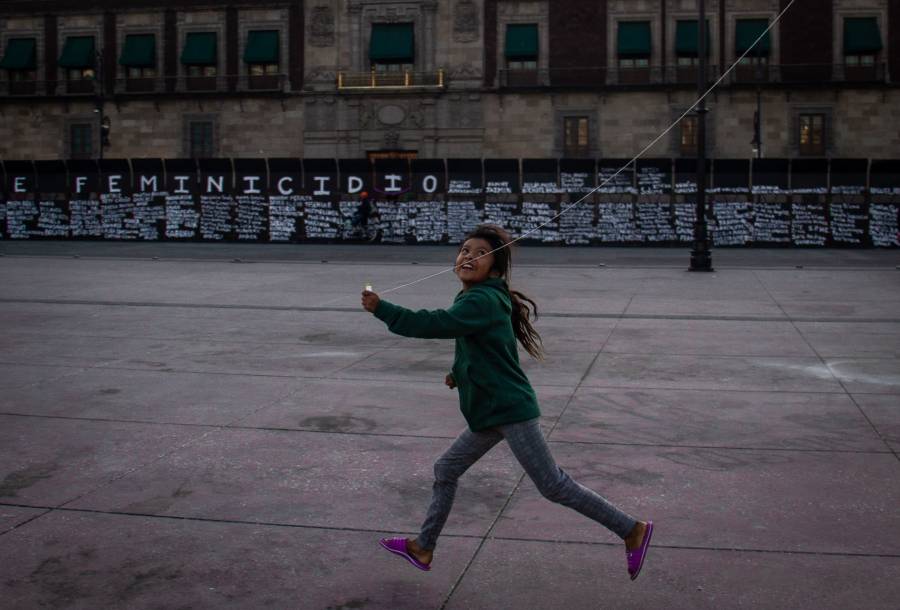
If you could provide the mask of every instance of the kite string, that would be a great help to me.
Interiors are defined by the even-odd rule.
[[[542,224],[527,231],[503,245],[474,259],[478,260],[511,245],[550,224],[602,188],[643,155],[666,135],[701,103],[756,46],[780,20],[791,7],[796,0],[790,0],[770,24],[756,39],[691,106],[637,154],[601,183]],[[379,292],[379,294],[387,294],[416,284],[454,270],[454,266],[401,285],[396,286]],[[336,299],[326,302],[322,306],[339,301],[347,297],[343,296]]]

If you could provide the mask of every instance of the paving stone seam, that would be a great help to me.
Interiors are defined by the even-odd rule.
[[[62,259],[92,261],[167,263],[259,264],[264,265],[322,265],[345,266],[414,266],[442,268],[447,266],[438,260],[387,260],[373,261],[371,256],[349,257],[339,253],[340,258],[321,259],[322,254],[310,254],[308,258],[284,259],[266,258],[255,256],[241,258],[230,255],[200,257],[196,256],[162,256],[146,253],[137,253],[130,255],[110,255],[98,254],[90,255],[67,253],[26,254],[9,252],[6,247],[14,244],[0,242],[0,257],[12,259]],[[888,271],[900,268],[895,262],[877,263],[872,261],[864,263],[843,263],[839,265],[813,262],[805,262],[799,266],[795,262],[773,263],[753,263],[729,262],[717,264],[717,270],[775,270],[803,270],[856,271],[863,270]],[[581,269],[620,270],[686,270],[687,263],[644,263],[608,260],[608,262],[580,263],[563,258],[556,262],[536,263],[518,260],[515,268],[553,269],[562,266]],[[453,247],[444,247],[451,256],[441,253],[441,259],[450,258],[457,249]],[[894,252],[869,250],[868,254],[883,254],[891,257]],[[412,248],[406,247],[411,255],[424,247],[419,245]],[[812,253],[796,250],[789,253],[795,255],[808,255]],[[594,253],[602,252],[607,249],[594,247]],[[679,248],[670,248],[671,253],[679,252]],[[210,248],[211,244],[202,244],[200,248]],[[166,246],[159,241],[156,246]],[[644,250],[639,246],[633,250]],[[278,246],[269,243],[267,247]],[[829,250],[820,250],[825,254]]]
[[[108,361],[112,364],[103,363],[87,366],[72,366],[48,363],[0,361],[0,366],[30,366],[48,368],[75,368],[103,370],[119,370],[123,371],[207,375],[305,380],[326,380],[325,375],[309,376],[295,374],[255,373],[247,371],[220,371],[162,368],[158,369],[116,366],[111,365],[120,360]],[[702,392],[711,390],[708,386],[702,387],[673,388],[669,386],[628,386],[592,384],[584,387],[593,390],[615,390],[685,392]],[[716,391],[728,393],[766,393],[789,394],[846,394],[845,388],[839,391],[741,388],[737,390],[716,388]],[[382,377],[352,377],[344,375],[327,380],[368,382],[377,381],[388,381],[393,384],[414,384],[431,383],[424,379],[406,379],[396,378],[386,379]],[[559,388],[569,388],[571,384],[561,383],[557,384],[544,382],[534,387]],[[890,392],[874,392],[858,391],[853,394],[878,396],[887,395],[894,395]],[[867,360],[894,360],[887,358],[854,358]]]
[[[387,438],[437,440],[452,440],[457,437],[450,435],[439,435],[320,430],[309,428],[288,428],[268,426],[247,426],[228,424],[207,424],[187,422],[161,421],[91,417],[82,417],[46,414],[32,414],[0,411],[0,417],[15,417],[105,423],[182,427],[209,428],[213,429],[318,434]],[[890,450],[836,449],[818,449],[798,447],[784,447],[709,445],[638,443],[629,443],[597,441],[580,441],[547,439],[548,443],[562,446],[577,445],[619,447],[650,447],[664,449],[689,449],[768,452],[878,455],[885,454],[890,456],[894,453]]]
[[[77,496],[59,504],[55,509],[61,509],[121,480],[133,474],[182,450],[191,445],[201,441],[229,424],[215,426],[199,435],[190,438],[186,441],[141,464],[136,465],[130,469],[96,485]],[[265,409],[289,398],[303,389],[303,385],[290,389],[270,401],[266,402],[250,412],[238,417],[230,423],[236,423],[253,416]]]
[[[16,523],[0,532],[0,537],[32,522],[48,514],[54,509],[45,507],[43,512],[37,515],[33,515],[24,521]],[[18,505],[6,504],[0,503],[0,506],[10,506],[15,507]]]
[[[47,368],[77,369],[74,374],[83,369],[135,371],[136,372],[193,375],[241,376],[311,381],[326,379],[322,376],[308,376],[292,374],[265,374],[261,373],[179,369],[166,368],[160,369],[114,366],[104,364],[90,365],[66,365],[62,364],[0,360],[0,366],[25,366]],[[689,392],[708,392],[710,387],[683,387],[675,388],[668,386],[592,385],[584,387],[590,390]],[[755,393],[780,394],[827,395],[848,393],[845,389],[838,391],[816,390],[769,389],[741,388],[739,389],[716,389],[717,392],[729,394],[751,394]],[[394,378],[386,380],[375,377],[351,377],[347,375],[328,380],[338,381],[351,381],[364,382],[381,381],[393,384],[421,384],[438,383],[422,379],[408,379]],[[569,388],[572,384],[543,382],[539,384],[532,384],[536,388]],[[886,392],[854,391],[853,395],[874,396],[894,395]],[[859,358],[841,358],[847,360],[857,359],[868,360],[891,360],[895,358],[880,358],[863,357]],[[119,360],[108,361],[114,363]]]
[[[900,453],[894,449],[888,439],[884,436],[855,399],[853,395],[846,387],[841,378],[836,375],[826,359],[822,357],[818,351],[810,342],[802,331],[796,324],[792,322],[792,326],[809,348],[816,356],[832,377],[839,385],[857,409],[877,437],[884,445],[888,451],[892,453],[896,460],[900,462]],[[767,287],[759,280],[763,290],[771,297],[772,296]],[[772,297],[774,302],[780,309],[784,310],[780,303]]]
[[[458,589],[481,550],[493,531],[504,512],[526,476],[525,472],[523,471],[492,521],[474,552],[467,562],[459,576],[454,582],[439,609],[444,610],[450,602],[454,593]],[[587,378],[604,349],[619,326],[619,319],[608,332],[603,343],[571,392],[566,402],[550,428],[544,435],[546,440],[550,441],[553,432],[569,407],[581,386]],[[634,298],[635,294],[632,295],[623,311],[627,310]]]
[[[373,534],[384,534],[387,530],[375,528],[342,527],[279,522],[192,516],[186,515],[139,513],[85,508],[52,507],[30,504],[0,502],[0,506],[40,510],[46,511],[0,534],[1,536],[50,513],[76,513],[160,520],[184,521],[258,527],[265,527],[338,532],[347,532]],[[661,549],[789,555],[847,557],[900,559],[900,553],[864,553],[848,551],[817,551],[732,547],[703,546],[653,543],[654,548]],[[490,536],[489,541],[577,545],[583,546],[621,548],[621,542],[592,541],[581,539],[552,539],[505,536]],[[465,534],[443,533],[442,538],[469,540],[489,540],[478,534]],[[416,532],[399,532],[414,536]]]
[[[549,311],[540,313],[540,317],[554,318],[591,319],[602,319],[619,320],[623,319],[646,320],[724,321],[828,323],[900,324],[900,318],[858,317],[843,317],[791,316],[785,312],[784,316],[734,316],[722,315],[718,316],[685,314],[631,314],[572,312],[559,312]],[[363,314],[358,308],[342,307],[288,306],[241,304],[216,304],[175,302],[111,301],[68,299],[28,299],[0,298],[0,304],[24,304],[69,305],[113,307],[202,309],[246,310],[250,311],[321,312]],[[870,301],[881,304],[884,300]]]

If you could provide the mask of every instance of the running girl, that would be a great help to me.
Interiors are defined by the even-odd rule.
[[[390,331],[411,338],[455,338],[455,361],[445,384],[459,391],[460,407],[468,426],[434,465],[435,478],[431,503],[417,539],[386,538],[379,541],[384,548],[404,558],[421,570],[430,570],[436,542],[450,512],[459,477],[501,440],[506,440],[516,458],[544,497],[573,509],[605,526],[625,541],[628,572],[632,580],[639,576],[653,531],[653,523],[638,521],[621,511],[597,494],[576,482],[555,463],[538,425],[540,414],[535,394],[519,363],[516,339],[532,357],[542,359],[542,342],[530,320],[537,315],[536,303],[507,285],[511,269],[510,237],[502,228],[483,224],[467,236],[458,253],[454,270],[462,284],[462,289],[448,310],[414,311],[383,301],[373,291],[362,292],[362,306],[388,325]]]

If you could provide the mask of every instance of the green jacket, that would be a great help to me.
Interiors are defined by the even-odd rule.
[[[478,431],[500,425],[524,421],[540,416],[536,397],[527,377],[521,368],[511,320],[511,302],[505,280],[492,278],[458,294],[448,310],[425,310],[413,311],[381,300],[373,314],[386,323],[390,331],[403,336],[423,338],[455,338],[455,356],[452,373],[458,388],[461,410],[471,430]]]

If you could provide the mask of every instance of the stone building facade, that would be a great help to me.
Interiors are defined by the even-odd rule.
[[[10,0],[0,6],[0,159],[187,157],[192,156],[346,158],[392,155],[426,158],[632,157],[687,111],[696,99],[696,49],[686,32],[697,25],[697,0],[293,0],[289,1],[101,0],[87,3],[68,0]],[[900,150],[900,0],[796,0],[749,59],[735,67],[708,98],[708,155],[727,159],[755,156],[755,113],[760,110],[761,155],[773,157],[808,156],[898,158]],[[772,23],[790,0],[706,0],[711,83],[736,60],[752,28]],[[652,156],[692,156],[696,141],[691,113],[647,151]]]

